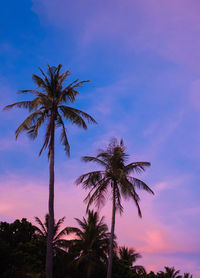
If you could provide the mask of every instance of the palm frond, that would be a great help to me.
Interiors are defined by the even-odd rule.
[[[38,227],[36,227],[38,231],[40,231],[41,234],[45,236],[46,236],[47,232],[47,231],[41,220],[37,217],[35,217],[35,221],[40,225],[41,229]]]
[[[55,237],[57,233],[60,228],[60,226],[61,226],[65,219],[65,217],[64,217],[60,219],[59,219],[57,223],[55,223],[54,227],[54,231]]]
[[[28,133],[29,137],[34,140],[35,139],[36,139],[38,135],[38,131],[41,126],[44,123],[45,119],[45,115],[46,117],[45,113],[42,113],[40,117],[37,120],[35,124],[36,125],[34,125],[29,129],[27,133]]]
[[[141,210],[139,204],[140,199],[138,195],[135,191],[134,188],[131,193],[130,194],[130,195],[134,201],[137,208],[139,217],[142,218],[142,215]]]
[[[74,233],[78,235],[82,232],[81,231],[79,228],[71,227],[66,227],[66,230],[67,234],[68,234]]]
[[[78,185],[82,183],[84,183],[84,184],[86,187],[91,186],[95,186],[97,182],[98,182],[102,179],[102,175],[105,173],[101,171],[93,171],[82,175],[78,178],[77,177],[76,184]],[[87,181],[85,184],[86,179]]]
[[[128,174],[129,173],[132,171],[137,173],[141,173],[143,170],[144,172],[146,167],[150,167],[152,165],[148,162],[133,162],[125,166],[125,172],[126,170]]]
[[[17,129],[15,133],[16,137],[16,139],[17,139],[20,133],[24,131],[29,131],[32,126],[34,125],[35,121],[37,121],[38,117],[43,114],[41,110],[36,110],[36,111],[29,115],[22,123]]]
[[[120,214],[124,213],[123,212],[123,207],[121,203],[121,195],[118,187],[117,189],[116,187],[115,192],[115,201],[116,209],[119,210]]]
[[[60,231],[54,239],[54,241],[56,241],[60,240],[61,237],[67,234],[67,228],[64,228],[64,229]]]
[[[64,80],[67,79],[67,78],[70,74],[71,73],[70,70],[68,70],[62,74],[58,76],[59,82],[59,86],[61,87]]]
[[[32,102],[36,100],[37,98],[38,104],[39,105],[44,105],[46,109],[49,105],[50,107],[52,103],[52,101],[47,94],[40,92],[42,91],[34,90],[22,90],[18,91],[19,94],[23,94],[28,93],[32,94],[37,97],[33,100],[32,101]]]
[[[41,68],[39,67],[40,72],[41,72],[44,77],[44,81],[45,81],[48,88],[52,87],[51,86],[51,85],[47,76]],[[49,91],[49,90],[48,89],[48,91]]]
[[[85,120],[83,119],[86,119],[88,123],[96,123],[96,121],[88,114],[78,109],[77,109],[67,106],[60,105],[59,108],[62,112],[62,115],[68,120],[74,124],[79,125],[77,126],[82,127],[86,130],[87,130],[87,126]]]
[[[64,146],[65,151],[68,156],[70,156],[70,146],[68,140],[65,126],[63,121],[62,118],[59,113],[57,113],[58,119],[57,119],[62,127],[62,129],[60,139],[61,144]]]
[[[96,157],[88,156],[84,156],[80,159],[82,159],[82,161],[87,162],[96,162],[96,163],[101,165],[102,166],[108,167],[107,166],[109,165],[102,160]]]
[[[38,87],[39,89],[40,87],[43,88],[44,90],[48,90],[48,86],[44,80],[39,76],[34,74],[32,74],[32,79],[36,84]]]
[[[106,191],[107,191],[107,186],[109,182],[109,179],[101,178],[103,179],[98,182],[98,186],[93,188],[92,189],[84,200],[87,204],[86,212],[87,211],[88,213],[90,205],[94,202],[98,209],[102,203],[103,204],[104,204]],[[92,192],[93,191],[95,192]]]
[[[31,101],[23,101],[14,103],[10,105],[5,106],[4,109],[5,110],[9,110],[15,107],[20,108],[24,108],[29,110],[30,112],[37,108],[40,104],[39,99],[37,98]]]
[[[110,152],[99,150],[98,154],[97,154],[96,158],[100,159],[100,157],[103,162],[104,160],[104,162],[108,167],[110,164],[110,162],[112,158],[112,154],[108,153]]]
[[[153,190],[149,187],[142,181],[139,179],[132,177],[128,176],[128,180],[132,183],[133,186],[138,188],[141,189],[142,189],[148,192],[153,194],[154,196],[154,194]]]
[[[78,114],[72,110],[67,107],[66,107],[63,106],[59,107],[61,111],[64,118],[69,121],[73,124],[75,124],[80,127],[81,127],[86,130],[87,130],[87,126],[83,118]]]
[[[51,130],[52,126],[51,119],[50,119],[46,130],[44,143],[39,153],[39,157],[42,153],[44,149],[45,150],[47,147],[49,143],[51,134]]]

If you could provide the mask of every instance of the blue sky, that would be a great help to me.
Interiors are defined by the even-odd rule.
[[[0,215],[2,220],[11,220],[25,216],[32,221],[34,215],[43,217],[47,209],[48,167],[46,154],[39,158],[38,155],[43,137],[42,129],[37,142],[32,142],[24,135],[15,142],[14,131],[27,114],[26,111],[14,110],[10,112],[1,111],[4,106],[22,98],[15,93],[21,89],[30,89],[34,88],[31,78],[32,73],[39,74],[38,66],[45,69],[47,64],[53,65],[62,64],[64,70],[70,69],[72,73],[68,81],[78,78],[92,81],[83,87],[75,106],[91,114],[98,122],[98,126],[90,126],[87,133],[67,124],[71,149],[71,159],[66,158],[61,146],[56,145],[56,217],[67,216],[67,224],[73,223],[73,217],[83,217],[85,206],[81,203],[86,193],[74,186],[74,180],[90,167],[80,162],[81,155],[94,154],[97,149],[105,146],[112,136],[123,137],[131,160],[146,160],[151,162],[152,166],[142,178],[155,190],[155,197],[141,193],[143,216],[142,220],[137,218],[134,204],[125,204],[125,214],[117,219],[117,232],[119,242],[137,248],[143,255],[141,262],[149,269],[159,270],[165,265],[174,266],[193,273],[196,278],[200,272],[199,259],[199,221],[200,207],[199,203],[200,157],[199,99],[200,85],[200,44],[199,33],[200,25],[199,12],[200,4],[197,0],[187,1],[174,0],[160,4],[160,0],[108,1],[81,1],[23,0],[19,2],[4,2],[1,15],[0,58],[1,120],[0,149],[1,153],[0,168]],[[106,215],[109,224],[110,208],[109,204],[100,212]],[[132,228],[127,230],[127,224]]]

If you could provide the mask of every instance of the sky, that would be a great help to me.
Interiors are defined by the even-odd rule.
[[[32,73],[39,74],[38,66],[46,71],[47,63],[56,66],[61,63],[64,70],[71,69],[69,82],[78,78],[91,81],[82,88],[75,106],[89,113],[97,120],[98,125],[89,126],[88,131],[81,130],[67,123],[68,134],[71,147],[71,158],[66,157],[63,149],[57,140],[56,149],[55,215],[57,220],[66,215],[65,226],[76,225],[74,217],[81,218],[85,215],[85,206],[83,200],[87,192],[75,185],[76,178],[89,169],[94,169],[94,165],[85,164],[79,159],[84,155],[95,155],[98,149],[106,147],[111,137],[123,138],[131,161],[150,161],[152,166],[140,177],[155,191],[155,196],[142,192],[138,192],[141,198],[142,219],[138,218],[135,205],[130,202],[123,202],[124,214],[116,218],[116,232],[119,244],[134,248],[143,256],[137,263],[144,265],[147,270],[163,270],[165,266],[173,266],[183,272],[189,272],[196,278],[200,276],[200,239],[199,235],[200,225],[200,201],[200,82],[200,2],[196,0],[98,0],[94,1],[90,0],[22,0],[18,1],[3,1],[0,22],[0,89],[1,94],[0,113],[0,221],[11,221],[25,217],[30,221],[34,221],[34,215],[43,219],[47,211],[48,189],[48,161],[46,152],[40,158],[38,154],[45,134],[42,129],[37,140],[32,142],[24,133],[16,142],[14,132],[27,115],[27,111],[14,109],[8,112],[2,110],[4,106],[23,99],[16,92],[21,89],[35,89],[31,77]],[[105,215],[106,222],[110,225],[111,209],[110,195],[106,204],[100,211],[100,215]]]

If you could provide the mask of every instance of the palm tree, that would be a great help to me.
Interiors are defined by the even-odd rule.
[[[63,217],[56,222],[54,218],[54,226],[53,245],[53,250],[55,250],[55,252],[61,249],[66,247],[67,240],[63,239],[63,236],[67,235],[67,227],[64,228],[60,231],[61,226],[63,223],[65,219],[65,217]],[[46,241],[48,236],[48,230],[49,216],[47,213],[45,216],[45,221],[43,224],[42,221],[37,217],[35,217],[35,221],[38,223],[39,227],[35,226],[35,230],[37,235],[42,239]]]
[[[6,106],[5,109],[8,110],[14,107],[29,109],[30,114],[21,124],[17,129],[15,133],[17,138],[21,132],[26,131],[29,136],[33,139],[36,139],[38,135],[38,130],[44,123],[46,128],[44,142],[39,154],[41,154],[44,149],[48,148],[49,166],[49,173],[50,177],[49,182],[49,220],[47,244],[46,259],[46,278],[52,278],[53,257],[53,245],[54,223],[54,169],[55,137],[55,131],[59,126],[61,129],[60,142],[63,146],[68,156],[71,153],[64,121],[66,120],[82,128],[87,129],[87,125],[85,121],[86,120],[90,123],[96,123],[92,117],[86,113],[78,109],[68,106],[69,103],[74,103],[79,92],[77,91],[86,81],[79,81],[78,79],[66,86],[63,85],[70,73],[69,70],[63,73],[60,72],[62,66],[60,64],[56,67],[48,65],[47,74],[44,73],[42,69],[40,69],[41,77],[34,74],[32,75],[32,79],[38,88],[31,90],[23,90],[19,92],[24,94],[28,93],[35,97],[33,100],[23,101]]]
[[[180,270],[178,270],[176,271],[174,267],[165,267],[165,272],[162,271],[158,273],[158,277],[169,278],[182,278],[182,277],[180,274],[179,276]]]
[[[146,274],[146,271],[144,267],[140,265],[133,265],[136,261],[138,259],[142,257],[139,253],[137,253],[134,249],[123,246],[119,248],[119,257],[128,268],[132,270],[138,274],[142,275]]]
[[[112,193],[112,216],[111,231],[109,251],[109,257],[107,274],[107,278],[111,278],[112,267],[113,253],[113,244],[115,224],[115,216],[117,208],[122,214],[123,210],[121,202],[121,198],[123,197],[126,199],[130,198],[134,201],[137,207],[139,217],[143,217],[142,216],[139,204],[140,199],[136,191],[136,188],[142,189],[154,194],[152,190],[141,180],[132,176],[131,177],[131,173],[140,173],[145,170],[146,167],[150,166],[150,162],[134,162],[127,164],[126,163],[128,156],[125,151],[125,147],[122,139],[119,144],[116,139],[112,139],[106,150],[100,150],[95,157],[89,156],[85,156],[81,159],[86,162],[94,162],[100,165],[104,169],[87,173],[80,176],[77,180],[77,184],[82,184],[83,188],[90,190],[85,200],[88,204],[87,209],[89,208],[92,203],[94,203],[98,206],[104,203],[106,194],[109,188],[111,189]]]
[[[133,263],[138,259],[142,257],[141,256],[139,253],[135,252],[135,250],[131,248],[128,248],[124,246],[119,248],[119,255],[120,259],[124,261],[124,262],[128,267],[132,267]]]
[[[75,260],[78,266],[86,266],[86,274],[88,278],[93,276],[96,270],[101,263],[105,263],[107,259],[107,255],[109,246],[109,239],[110,235],[108,232],[108,228],[104,221],[104,216],[100,219],[97,212],[91,211],[89,209],[88,214],[86,219],[84,216],[82,220],[75,218],[80,227],[81,228],[71,227],[67,227],[68,234],[75,234],[75,239],[69,241],[69,252],[74,252]]]
[[[192,274],[191,276],[190,273],[184,273],[184,274],[183,278],[192,278]]]

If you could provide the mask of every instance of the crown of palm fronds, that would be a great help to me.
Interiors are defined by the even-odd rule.
[[[122,139],[119,144],[116,139],[112,139],[106,150],[99,150],[95,157],[89,156],[85,156],[81,159],[85,162],[93,162],[99,165],[103,169],[100,170],[89,172],[80,176],[76,181],[77,184],[82,184],[84,189],[89,189],[89,192],[85,200],[88,204],[86,209],[88,210],[92,203],[95,203],[98,207],[104,204],[106,195],[109,188],[111,188],[114,192],[116,208],[122,213],[123,209],[121,202],[121,198],[123,197],[126,199],[132,199],[135,203],[137,207],[139,216],[142,216],[139,204],[140,198],[136,191],[136,188],[142,189],[150,193],[155,194],[148,185],[141,180],[131,175],[132,174],[138,174],[145,171],[146,167],[150,166],[150,162],[134,162],[127,164],[128,156],[124,149],[126,149]]]
[[[165,267],[165,272],[162,271],[158,272],[158,277],[162,277],[177,278],[182,278],[182,277],[180,274],[179,276],[180,270],[175,270],[175,268],[173,267]]]
[[[67,227],[66,227],[61,230],[60,230],[63,223],[65,219],[65,217],[63,217],[56,222],[54,218],[54,227],[53,244],[54,248],[62,248],[66,247],[66,242],[67,242],[63,237],[67,235]],[[39,217],[35,217],[35,220],[39,226],[35,226],[35,228],[36,232],[40,238],[46,240],[48,235],[48,228],[49,218],[49,214],[46,214],[45,217],[45,221],[43,224]]]
[[[132,248],[128,248],[124,246],[119,248],[119,253],[120,259],[124,261],[124,262],[130,266],[132,266],[132,265],[137,259],[141,258],[141,255],[138,253]]]
[[[78,264],[89,260],[98,261],[98,260],[103,261],[107,260],[107,256],[109,244],[109,240],[110,234],[107,226],[104,222],[104,217],[100,218],[97,212],[92,211],[88,210],[87,218],[83,217],[83,220],[75,218],[80,228],[74,227],[68,227],[67,230],[68,234],[75,234],[75,239],[69,241],[69,245],[73,251],[76,251],[76,259]]]
[[[86,121],[89,123],[96,123],[96,121],[88,114],[78,109],[69,106],[67,105],[75,102],[76,98],[79,94],[78,89],[85,83],[90,81],[81,81],[78,79],[65,86],[64,83],[71,72],[68,70],[63,73],[60,72],[62,67],[60,64],[56,67],[48,65],[47,74],[40,68],[41,76],[33,74],[32,79],[36,85],[36,89],[30,90],[22,90],[18,92],[21,94],[31,94],[34,98],[33,100],[21,101],[7,106],[3,109],[8,110],[14,107],[29,109],[30,115],[20,124],[15,133],[17,139],[21,132],[26,132],[34,140],[38,135],[38,131],[42,124],[46,123],[46,129],[44,142],[39,154],[41,154],[43,150],[49,147],[52,136],[51,130],[53,125],[56,128],[60,127],[61,129],[60,141],[68,155],[71,153],[64,121],[66,120],[82,128],[87,129]]]

